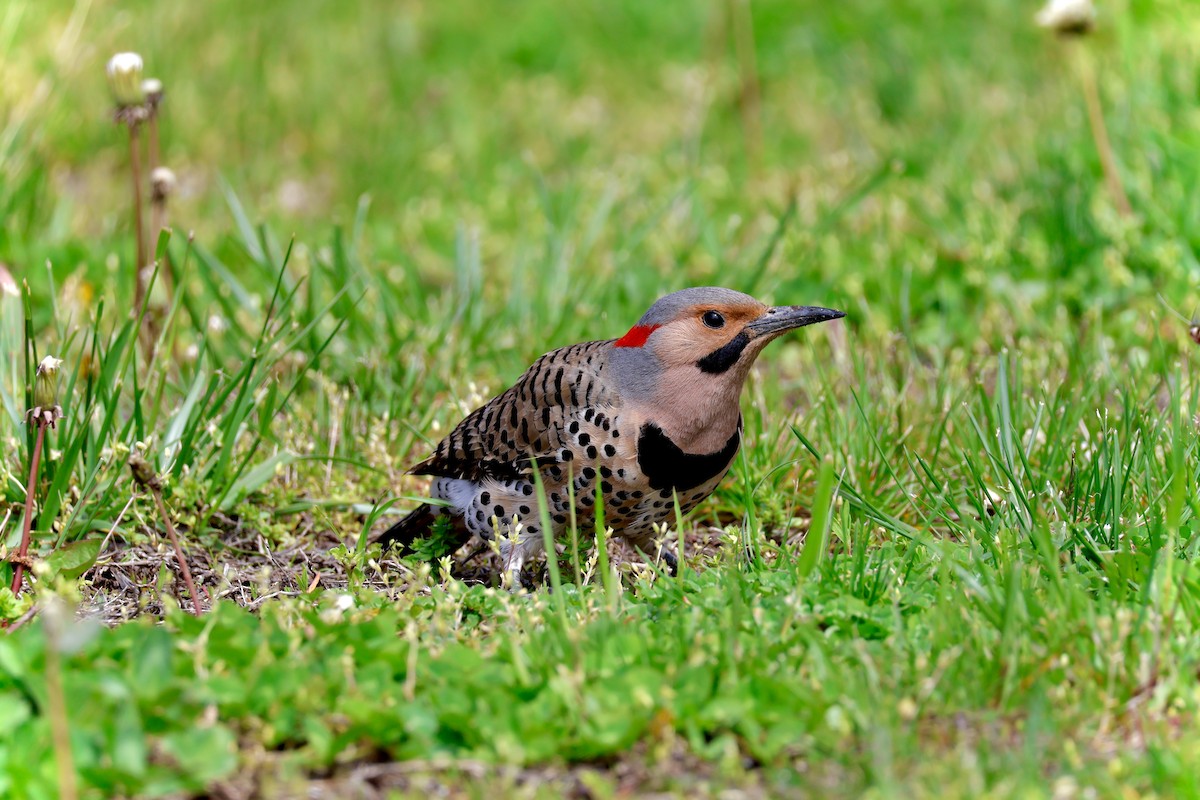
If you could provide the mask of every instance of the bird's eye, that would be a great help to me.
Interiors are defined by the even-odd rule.
[[[702,317],[703,322],[708,328],[718,329],[724,326],[725,320],[722,314],[714,310],[709,310],[704,313]]]

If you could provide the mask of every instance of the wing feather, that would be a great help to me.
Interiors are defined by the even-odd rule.
[[[488,478],[511,480],[529,476],[534,458],[540,463],[559,462],[562,449],[574,443],[565,434],[566,426],[587,408],[615,405],[616,392],[606,385],[607,353],[612,341],[576,343],[547,353],[531,366],[514,385],[467,416],[436,447],[432,455],[410,468],[409,473],[473,480]]]

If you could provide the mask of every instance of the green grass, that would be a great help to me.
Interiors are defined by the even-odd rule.
[[[116,568],[143,582],[131,620],[109,628],[36,617],[0,640],[0,796],[58,797],[53,687],[60,675],[81,796],[193,794],[257,785],[265,795],[342,790],[371,767],[382,792],[425,797],[432,779],[457,796],[558,796],[580,784],[598,798],[634,791],[701,797],[732,788],[767,796],[1197,797],[1200,603],[1196,347],[1185,320],[1200,304],[1200,73],[1193,53],[1200,17],[1187,1],[1106,3],[1088,49],[1133,218],[1121,218],[1107,193],[1068,44],[1032,27],[1033,5],[755,1],[751,8],[761,100],[761,143],[746,139],[729,3],[261,3],[16,3],[0,9],[0,262],[31,287],[25,299],[0,295],[0,550],[17,546],[32,437],[23,422],[30,366],[48,352],[65,358],[61,421],[41,468],[35,550],[46,560],[35,594],[104,608]],[[770,346],[743,397],[748,442],[732,475],[682,529],[716,544],[691,553],[677,580],[626,565],[613,577],[585,530],[582,562],[550,569],[543,591],[518,596],[447,577],[442,565],[381,566],[362,533],[428,488],[402,472],[466,412],[552,346],[621,334],[663,292],[704,283],[847,310],[844,329],[810,329]],[[163,154],[181,178],[170,237],[159,240],[185,287],[161,311],[160,358],[147,364],[134,341],[125,141],[110,119],[102,65],[118,49],[137,49],[167,88]],[[200,620],[179,611],[176,572],[151,498],[135,489],[125,457],[139,448],[166,479],[166,500],[215,605]],[[0,588],[0,617],[21,618],[27,607]]]

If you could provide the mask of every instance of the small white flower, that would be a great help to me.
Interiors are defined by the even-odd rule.
[[[63,360],[50,355],[46,355],[39,364],[36,371],[39,375],[56,372],[58,368],[62,365]]]
[[[141,89],[144,95],[152,101],[161,100],[163,92],[163,86],[162,81],[156,78],[147,78],[141,82]]]
[[[225,318],[216,314],[214,314],[209,317],[207,324],[209,332],[216,333],[221,333],[228,329],[228,323]]]
[[[152,192],[154,199],[159,200],[164,199],[173,193],[177,185],[177,180],[173,171],[169,168],[160,166],[151,171],[151,182]]]
[[[118,107],[122,108],[141,105],[145,99],[142,82],[143,61],[139,54],[124,51],[113,56],[107,64],[107,74],[111,91]]]
[[[145,98],[145,102],[146,110],[150,116],[156,114],[164,99],[164,89],[162,81],[156,78],[147,78],[141,82],[141,89]]]
[[[1035,19],[1038,25],[1060,34],[1085,34],[1094,28],[1096,17],[1096,8],[1091,0],[1049,0],[1045,6],[1038,12]]]

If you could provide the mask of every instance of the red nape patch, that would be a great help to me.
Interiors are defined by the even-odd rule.
[[[614,347],[643,347],[650,335],[661,326],[656,325],[643,326],[639,325],[633,327],[622,337],[614,343]]]

